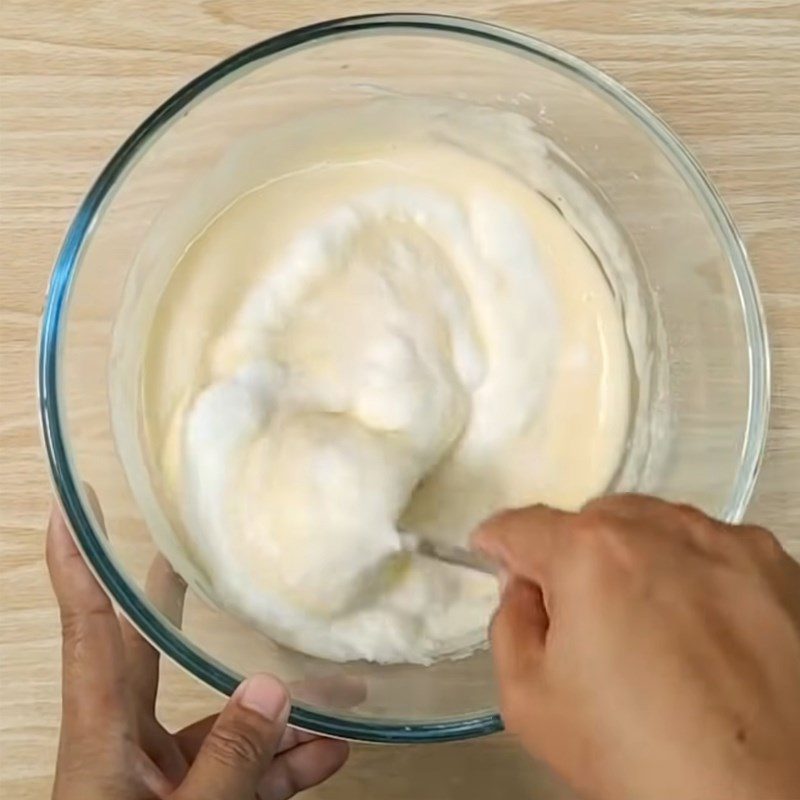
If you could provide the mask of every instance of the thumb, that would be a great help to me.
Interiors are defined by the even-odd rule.
[[[540,587],[528,581],[517,577],[509,577],[501,598],[501,602],[492,622],[490,633],[495,669],[500,687],[504,721],[509,724],[508,716],[514,717],[515,698],[530,692],[531,684],[535,682],[544,653],[545,642],[549,621]]]
[[[195,760],[181,785],[174,796],[175,800],[252,800],[280,742],[290,710],[289,696],[285,687],[274,677],[267,675],[255,675],[239,685],[203,742]]]

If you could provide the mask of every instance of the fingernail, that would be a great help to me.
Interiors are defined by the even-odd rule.
[[[277,720],[287,713],[289,704],[289,696],[286,688],[279,680],[270,675],[260,674],[251,677],[241,683],[234,693],[233,697],[240,705],[253,711],[270,720]]]

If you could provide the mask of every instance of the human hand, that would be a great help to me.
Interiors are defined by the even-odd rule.
[[[268,675],[255,675],[240,685],[221,713],[199,721],[172,735],[155,718],[159,655],[126,620],[118,619],[110,602],[83,561],[60,513],[54,511],[47,534],[47,562],[61,613],[63,637],[62,721],[53,800],[238,800],[283,800],[326,779],[341,767],[348,756],[348,744],[286,728],[290,701],[284,685]],[[153,580],[164,583],[175,577],[164,560]]]
[[[595,500],[575,515],[540,506],[502,513],[485,523],[475,534],[474,545],[505,565],[509,576],[490,632],[505,723],[531,752],[544,759],[584,796],[604,800],[797,800],[800,796],[800,569],[768,531],[752,526],[733,526],[714,521],[697,510],[642,496],[622,495]]]

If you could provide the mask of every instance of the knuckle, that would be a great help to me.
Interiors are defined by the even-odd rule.
[[[782,545],[774,534],[767,529],[759,526],[752,525],[743,527],[741,532],[745,541],[749,544],[750,548],[760,555],[770,560],[777,560],[781,558],[784,553]]]
[[[679,504],[674,507],[677,513],[676,524],[675,528],[670,528],[681,540],[691,542],[710,552],[724,552],[727,546],[726,526],[708,516],[698,508],[687,504]]]
[[[623,573],[635,572],[641,568],[646,556],[641,546],[629,536],[625,526],[615,515],[604,509],[595,508],[581,513],[575,521],[573,558],[582,581],[601,588],[618,580]]]
[[[605,509],[595,507],[584,511],[576,518],[574,525],[574,536],[578,544],[594,553],[599,552],[603,553],[609,551],[609,545],[614,545],[620,539],[620,527],[616,518]]]
[[[613,498],[607,495],[593,498],[586,502],[581,508],[581,515],[590,514],[598,512],[602,512],[609,508]]]
[[[91,616],[69,610],[62,610],[60,617],[62,638],[66,653],[77,661],[90,660],[91,656],[89,645],[90,634]]]
[[[255,730],[243,725],[230,725],[218,724],[210,733],[204,744],[204,748],[211,758],[224,765],[230,767],[240,766],[244,764],[257,764],[261,762],[265,749],[260,737]]]
[[[582,512],[603,512],[614,513],[626,510],[640,502],[642,498],[636,495],[625,493],[616,493],[618,494],[601,495],[590,500],[582,506]]]
[[[710,518],[706,514],[696,507],[685,503],[675,504],[674,507],[681,515],[685,521],[691,524],[703,525],[704,526],[710,522]]]
[[[63,640],[70,643],[79,644],[85,639],[86,631],[85,625],[80,615],[70,610],[62,609],[60,616],[61,631]]]
[[[278,798],[292,798],[308,787],[304,785],[302,778],[291,769],[279,762],[274,764],[270,773],[271,797]]]
[[[95,623],[101,623],[110,618],[114,618],[113,608],[104,596],[100,601],[93,601],[87,604],[62,606],[60,610],[60,616],[63,631],[84,636]]]
[[[105,624],[109,615],[113,615],[113,611],[104,607],[95,607],[87,609],[77,610],[62,608],[60,615],[61,630],[63,647],[65,657],[77,663],[84,662],[90,665],[95,656],[96,641],[97,637],[94,633],[98,624]]]

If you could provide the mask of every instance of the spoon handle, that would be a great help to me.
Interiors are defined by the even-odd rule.
[[[404,548],[407,552],[411,552],[449,564],[463,567],[491,575],[496,575],[498,565],[481,554],[461,546],[440,544],[415,534],[403,532],[400,537]]]

